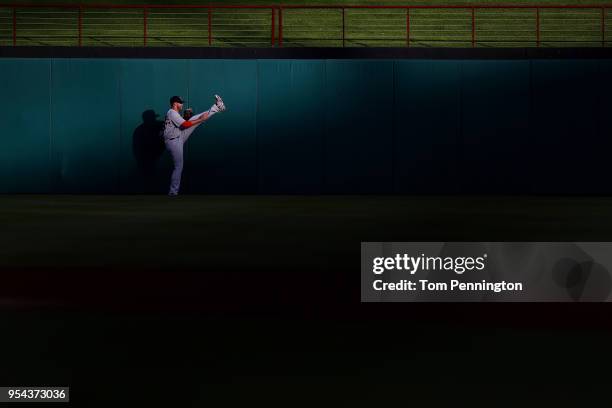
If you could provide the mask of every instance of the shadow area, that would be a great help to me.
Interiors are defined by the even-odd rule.
[[[161,133],[163,129],[163,121],[158,120],[159,115],[153,110],[147,110],[142,113],[143,123],[136,128],[133,133],[133,155],[136,161],[140,191],[146,193],[155,193],[159,192],[159,180],[160,176],[158,168],[158,163],[165,149],[164,142]]]

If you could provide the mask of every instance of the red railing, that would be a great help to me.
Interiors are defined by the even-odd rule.
[[[572,45],[579,44],[603,47],[607,45],[607,15],[612,5],[468,5],[430,6],[309,6],[287,5],[283,6],[181,5],[38,5],[0,4],[0,45],[4,41],[13,45],[133,45],[148,46],[171,45],[246,46],[250,45],[291,46],[316,45],[349,46],[378,45],[409,46],[453,45],[477,47],[501,44],[516,44],[522,46],[538,46],[562,43]]]

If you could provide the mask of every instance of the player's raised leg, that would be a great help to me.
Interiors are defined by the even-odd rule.
[[[226,110],[226,107],[222,99],[219,95],[214,95],[215,97],[215,103],[206,111],[199,115],[206,115],[205,121],[206,120],[207,120],[215,114]]]
[[[215,103],[206,111],[198,115],[198,116],[202,115],[206,115],[205,121],[206,120],[207,120],[215,114],[226,110],[226,107],[222,99],[219,95],[214,95],[215,97]]]
[[[187,141],[191,134],[195,131],[197,127],[203,123],[204,122],[200,122],[182,131],[181,135],[181,139],[185,142]],[[192,116],[189,120],[196,120],[200,118],[205,112],[202,113],[197,115]]]
[[[226,107],[221,97],[220,96],[215,94],[214,97],[215,95],[216,102],[215,100],[215,105],[218,109],[220,111],[225,111],[226,109]]]
[[[215,95],[215,103],[208,110],[196,115],[192,116],[189,120],[197,120],[204,116],[204,121],[206,121],[215,114],[226,110],[225,104],[220,96]],[[186,142],[190,136],[195,130],[202,122],[201,122],[189,128],[184,130],[181,135],[181,139]]]

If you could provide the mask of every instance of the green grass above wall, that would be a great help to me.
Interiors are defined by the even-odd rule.
[[[350,46],[483,47],[583,46],[588,47],[608,46],[612,37],[612,17],[609,9],[597,7],[588,9],[541,9],[539,13],[539,35],[536,9],[477,9],[474,16],[475,27],[472,33],[472,15],[470,9],[411,9],[409,17],[406,9],[346,9],[343,14],[342,9],[284,9],[282,22],[283,46]],[[17,26],[15,42],[13,38],[13,9],[8,7],[0,8],[0,45],[37,46],[79,46],[78,9],[56,9],[43,6],[47,4],[58,4],[57,0],[36,1],[37,8],[17,8],[16,17]],[[612,6],[609,0],[580,0],[566,1],[542,0],[531,3],[520,1],[486,1],[446,0],[442,2],[408,1],[339,0],[335,1],[320,0],[312,1],[293,0],[283,1],[266,0],[219,2],[207,2],[188,0],[137,0],[121,2],[65,0],[61,4],[88,5],[102,4],[131,5],[272,5],[336,5],[340,6],[363,5],[391,5],[395,6],[422,5],[575,5]],[[82,18],[81,46],[145,46],[143,9],[97,9],[85,8]],[[147,46],[209,46],[209,23],[208,9],[164,9],[154,8],[147,11]],[[270,9],[225,9],[213,8],[210,45],[220,47],[252,47],[272,46],[272,14]],[[279,14],[275,11],[274,32],[274,45],[278,45],[279,28]],[[32,4],[31,1],[17,0],[11,4]],[[406,32],[408,19],[410,24],[410,34]]]

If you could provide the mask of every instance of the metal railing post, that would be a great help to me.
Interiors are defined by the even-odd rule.
[[[210,6],[208,9],[208,45],[211,46],[212,44],[212,9]]]
[[[471,8],[472,26],[472,48],[475,48],[475,8],[473,7]]]
[[[143,10],[143,30],[144,28],[143,37],[143,46],[147,47],[147,25],[148,11],[147,7],[144,7]]]
[[[540,12],[539,8],[536,8],[536,41],[537,47],[540,47]]]
[[[406,8],[406,41],[407,47],[410,47],[410,8]]]

